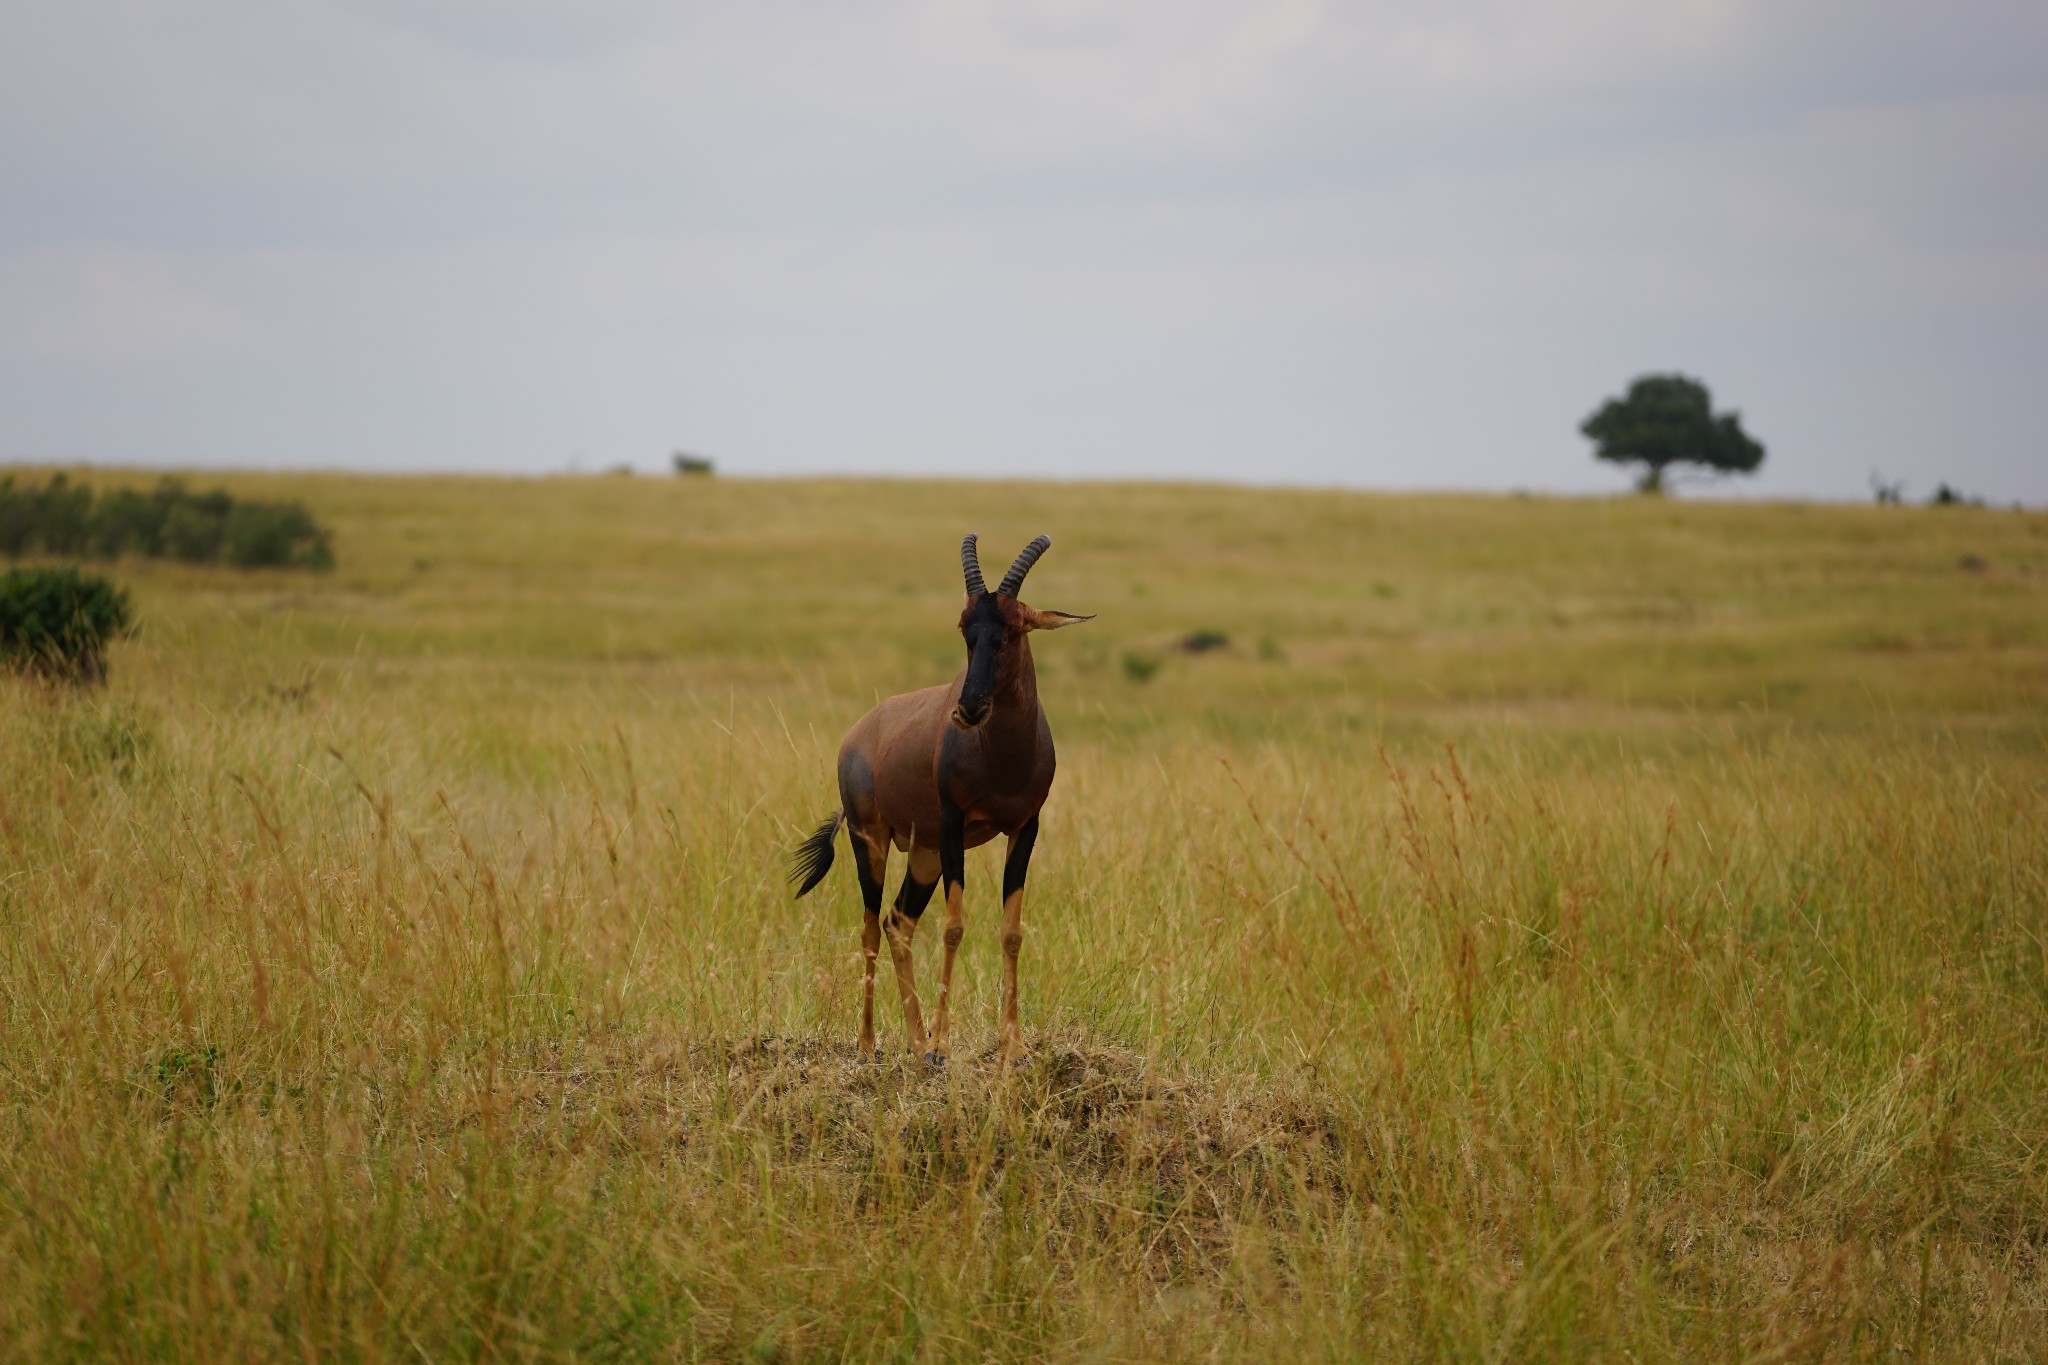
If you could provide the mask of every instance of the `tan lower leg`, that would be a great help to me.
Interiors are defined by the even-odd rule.
[[[941,1059],[949,1054],[950,1022],[950,986],[956,952],[964,934],[963,905],[964,889],[962,885],[955,883],[947,888],[941,981],[932,1046],[933,1053]]]
[[[878,913],[865,913],[862,934],[863,962],[863,998],[859,1048],[863,1055],[873,1055],[876,1051],[873,1017],[874,990],[877,959],[881,934]]]
[[[891,911],[884,929],[888,940],[904,1011],[908,1045],[912,1054],[921,1054],[928,1050],[928,1042],[914,980],[914,961],[911,950],[917,922]]]
[[[1025,1052],[1018,1019],[1018,958],[1022,941],[1021,915],[1023,892],[1020,888],[1004,899],[1003,913],[1002,947],[1004,959],[1003,1003],[1000,1030],[1000,1054],[1006,1061],[1021,1058]]]

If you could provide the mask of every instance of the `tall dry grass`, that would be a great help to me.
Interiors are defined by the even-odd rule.
[[[2036,1359],[2047,1353],[2048,779],[2042,731],[2044,519],[1977,512],[1325,497],[1203,489],[302,479],[266,483],[334,522],[342,568],[330,581],[127,565],[146,624],[100,695],[5,683],[0,741],[0,1349],[15,1357],[1126,1359]],[[874,697],[954,667],[952,547],[960,528],[1059,541],[1032,580],[1038,603],[1105,615],[1039,649],[1063,764],[1026,905],[1024,1069],[994,1065],[994,862],[971,857],[960,1054],[948,1072],[854,1060],[858,898],[844,874],[792,904],[780,876],[790,836],[828,809],[837,734]],[[1228,649],[1187,657],[1172,643],[1198,627],[1231,634]],[[1143,684],[1118,664],[1127,652],[1162,662]]]

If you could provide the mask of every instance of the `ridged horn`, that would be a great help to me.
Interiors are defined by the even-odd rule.
[[[962,541],[960,552],[967,596],[977,598],[987,593],[978,559],[976,534],[968,534]]]
[[[998,594],[1015,598],[1026,576],[1037,560],[1052,544],[1049,536],[1041,534],[1024,548],[1006,574],[997,590]]]

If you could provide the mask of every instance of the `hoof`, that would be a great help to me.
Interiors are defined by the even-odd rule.
[[[946,1054],[935,1051],[928,1051],[923,1054],[923,1058],[926,1062],[935,1067],[943,1067],[947,1059]]]

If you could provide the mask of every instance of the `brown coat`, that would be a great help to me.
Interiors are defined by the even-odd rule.
[[[820,882],[833,862],[833,841],[844,824],[863,896],[864,984],[860,1049],[871,1056],[875,1049],[872,1013],[874,966],[883,933],[883,887],[891,850],[908,854],[908,866],[886,926],[912,1050],[939,1064],[949,1054],[950,984],[955,953],[963,934],[964,850],[1006,836],[1003,900],[1004,997],[1000,1051],[1012,1059],[1024,1052],[1017,1020],[1016,966],[1022,939],[1022,894],[1039,819],[1057,768],[1052,735],[1039,698],[1029,635],[1093,618],[1031,608],[1016,598],[1026,572],[1051,542],[1043,535],[1027,546],[994,594],[982,582],[973,535],[961,545],[967,600],[958,625],[969,657],[952,683],[890,697],[867,712],[847,733],[838,756],[839,811],[798,848],[791,875],[800,898]],[[939,880],[944,879],[947,911],[941,984],[934,1030],[927,1036],[916,990],[911,947],[918,922]]]

